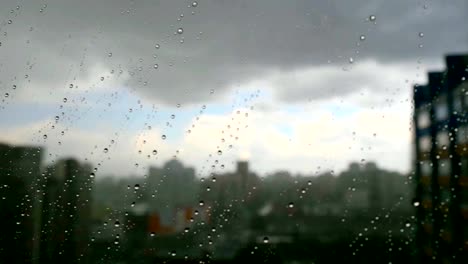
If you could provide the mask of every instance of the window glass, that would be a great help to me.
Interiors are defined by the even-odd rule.
[[[445,198],[449,189],[454,198],[464,194],[462,186],[450,186],[447,180],[459,170],[458,163],[462,158],[462,174],[468,177],[465,146],[468,135],[467,116],[468,11],[466,0],[437,1],[433,0],[236,0],[0,0],[0,263],[118,263],[301,263],[443,263],[446,258],[455,263],[463,263],[460,225],[444,226],[439,219],[459,220],[460,213],[439,211],[440,204],[431,203]],[[454,244],[441,245],[442,227],[452,230]],[[425,222],[434,223],[427,232],[419,232]],[[459,199],[447,199],[447,207],[452,208]],[[452,135],[458,146],[450,148]]]

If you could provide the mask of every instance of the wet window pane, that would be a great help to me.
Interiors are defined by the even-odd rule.
[[[347,0],[223,0],[1,0],[0,5],[0,213],[0,263],[102,263],[301,263],[464,263],[468,252],[468,37],[468,1]]]

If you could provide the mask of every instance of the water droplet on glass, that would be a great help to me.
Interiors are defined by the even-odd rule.
[[[363,41],[367,38],[366,37],[365,35],[361,35],[360,38],[361,41]]]
[[[203,206],[204,204],[203,200],[202,202],[201,200],[199,203],[200,206]]]
[[[184,31],[183,28],[178,28],[177,31],[178,34],[183,34]]]
[[[45,133],[43,136],[44,139],[47,139],[47,135]]]
[[[217,153],[218,155],[222,155],[222,151],[220,150],[218,150]]]
[[[423,36],[424,38],[424,33],[423,32],[419,32],[418,36],[422,38]]]
[[[376,16],[374,15],[370,15],[369,18],[370,21],[375,21],[376,20]]]
[[[73,84],[69,84],[69,88],[73,88],[74,85]]]
[[[413,205],[416,207],[417,207],[421,204],[417,201],[416,201],[412,203],[414,204]]]
[[[157,153],[157,150],[153,150],[152,153],[154,155],[158,154]]]
[[[12,20],[8,20],[8,24],[12,24]]]
[[[162,135],[161,137],[164,141],[166,139],[166,135]]]
[[[173,113],[171,116],[171,119],[175,119],[175,115]]]
[[[67,102],[67,98],[63,98],[63,102],[66,103]]]
[[[294,205],[291,201],[288,205],[289,208],[293,208],[294,206]]]
[[[193,3],[192,1],[192,7],[197,7],[198,6],[198,2],[194,1]]]
[[[89,177],[90,175],[90,178],[94,178],[95,177],[95,173],[90,173]]]
[[[116,221],[114,224],[115,227],[119,227],[120,225],[119,221]]]
[[[140,186],[139,184],[135,184],[134,186],[134,190],[139,190]]]
[[[269,241],[268,237],[264,237],[263,242],[265,243],[269,243]]]
[[[103,152],[104,150],[104,153],[106,153],[108,152],[108,148],[104,148]]]
[[[108,57],[112,57],[113,54],[110,52],[108,53]]]
[[[9,97],[9,93],[5,93],[5,96],[6,98]]]
[[[350,64],[354,63],[354,61],[353,57],[350,57],[349,59],[349,63],[352,63]]]

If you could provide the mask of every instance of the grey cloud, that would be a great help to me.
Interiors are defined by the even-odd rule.
[[[44,87],[62,87],[75,78],[89,73],[90,67],[98,63],[112,69],[121,69],[133,74],[127,85],[144,97],[164,104],[187,104],[211,100],[223,95],[231,85],[263,77],[273,71],[280,72],[327,64],[328,60],[340,69],[352,56],[357,61],[371,59],[385,63],[414,61],[420,58],[430,60],[441,56],[445,53],[467,49],[468,34],[463,25],[468,24],[468,4],[463,0],[457,0],[450,3],[427,2],[427,9],[417,2],[376,0],[369,3],[363,0],[347,1],[284,1],[276,0],[210,1],[200,0],[198,7],[188,7],[193,1],[136,1],[113,0],[47,1],[47,7],[43,8],[43,3],[31,0],[22,2],[19,10],[15,10],[17,1],[2,2],[0,10],[14,10],[1,25],[1,31],[8,33],[0,37],[2,44],[0,51],[2,89],[9,89],[15,77],[32,88],[36,82]],[[331,80],[323,80],[332,92],[323,91],[319,98],[327,98],[336,94],[354,92],[353,86],[344,86]],[[304,87],[299,87],[287,94],[278,92],[280,100],[291,101],[301,97]],[[358,83],[369,81],[366,76],[355,76],[352,81]],[[372,14],[377,17],[376,24],[365,20]],[[360,35],[366,35],[366,40],[357,45]],[[183,34],[175,33],[178,28],[183,28]],[[210,95],[211,88],[216,90],[215,96]],[[23,81],[26,74],[30,75],[30,80]],[[418,36],[418,32],[424,32],[424,38]],[[156,62],[160,67],[154,69]],[[424,46],[417,48],[421,42]]]

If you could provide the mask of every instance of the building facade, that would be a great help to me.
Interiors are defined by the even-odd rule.
[[[414,127],[415,153],[414,160],[416,189],[413,204],[416,208],[417,222],[417,228],[416,241],[421,262],[456,263],[467,263],[468,247],[468,121],[468,83],[466,79],[468,75],[468,55],[452,55],[446,57],[446,70],[442,72],[429,72],[428,77],[428,83],[424,85],[415,85],[414,90]]]

